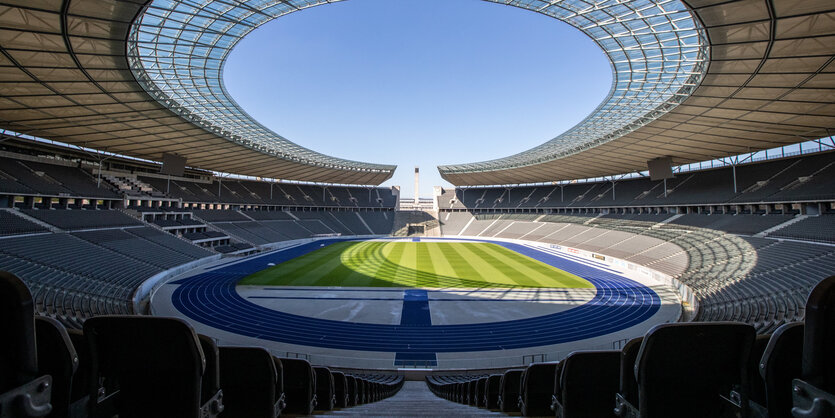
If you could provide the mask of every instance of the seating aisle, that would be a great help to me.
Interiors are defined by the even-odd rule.
[[[335,410],[319,416],[353,416],[376,417],[447,416],[463,417],[492,416],[505,416],[503,414],[451,402],[433,395],[423,381],[406,381],[400,391],[392,397],[376,402],[341,410]]]

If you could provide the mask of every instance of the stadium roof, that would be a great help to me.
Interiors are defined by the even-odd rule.
[[[223,1],[157,1],[150,3],[143,0],[0,0],[0,128],[119,154],[161,162],[163,153],[175,153],[187,158],[188,166],[237,174],[293,180],[348,184],[379,184],[392,176],[395,166],[349,161],[317,153],[292,143],[263,127],[241,110],[223,89],[220,72],[227,53],[244,34],[274,17],[249,5]],[[287,12],[311,5],[276,2],[275,11]]]
[[[670,156],[678,164],[708,160],[830,136],[835,125],[835,3],[831,0],[685,0],[700,24],[707,41],[708,61],[698,87],[688,91],[686,83],[672,99],[658,108],[609,132],[603,126],[605,122],[622,116],[622,109],[614,100],[624,93],[622,83],[631,74],[618,68],[625,61],[598,40],[613,62],[614,83],[609,98],[592,115],[564,134],[538,147],[509,157],[480,163],[440,166],[442,177],[456,185],[482,185],[532,183],[602,176],[646,170],[648,159]],[[635,27],[638,21],[647,17],[641,9],[648,1],[602,2],[597,6],[585,9],[585,13],[608,13],[610,17],[599,20],[600,28],[632,51],[633,39],[649,38],[646,58],[634,54],[625,62],[645,61],[648,67],[665,65],[668,48],[674,42],[664,42],[661,51],[648,35],[658,32],[657,18],[644,19],[649,25]],[[522,3],[542,6],[542,11],[555,10],[582,1],[552,2],[529,0]],[[596,28],[574,24],[594,38]],[[645,90],[647,86],[635,85],[629,79],[627,90]],[[574,136],[583,136],[593,131],[585,143],[572,141]],[[699,70],[698,65],[690,68],[693,73]],[[682,65],[678,71],[688,71]],[[673,4],[664,4],[672,10]]]
[[[677,0],[594,1],[488,0],[536,11],[570,23],[594,39],[611,58],[615,82],[607,100],[580,124],[550,142],[513,156],[488,162],[440,167],[443,177],[457,185],[529,183],[615,174],[646,169],[646,160],[659,156],[673,156],[675,164],[704,160],[828,136],[828,129],[835,127],[835,64],[835,4],[830,0],[687,0],[693,14]],[[327,156],[298,146],[263,127],[237,106],[222,86],[221,71],[228,52],[247,32],[279,16],[330,1],[300,0],[133,0],[0,0],[0,128],[159,162],[165,152],[181,154],[193,167],[246,175],[346,184],[378,184],[391,177],[395,166],[355,162]]]

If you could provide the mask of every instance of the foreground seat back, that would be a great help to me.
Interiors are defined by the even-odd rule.
[[[79,364],[79,360],[66,329],[62,324],[53,318],[43,317],[37,317],[35,321],[37,348],[38,366],[40,375],[50,375],[52,379],[52,395],[51,399],[52,411],[48,416],[52,417],[65,417],[69,415],[73,382],[73,378]]]
[[[88,342],[92,361],[91,373],[90,402],[92,417],[110,416],[116,413],[120,418],[159,417],[177,417],[188,418],[201,416],[201,385],[206,363],[197,336],[189,324],[179,319],[173,318],[126,316],[101,316],[88,319],[84,324],[84,334]],[[118,387],[118,392],[100,394],[98,381],[106,381],[105,387]]]
[[[73,381],[71,389],[71,407],[73,416],[82,416],[87,413],[90,385],[90,377],[91,357],[88,344],[81,330],[75,329],[69,329],[67,332],[76,353],[79,364],[73,377]]]
[[[521,377],[524,370],[522,369],[512,369],[505,372],[500,383],[500,388],[499,409],[503,412],[519,412],[518,401]]]
[[[276,394],[277,371],[272,355],[265,349],[258,347],[226,347],[222,346],[218,348],[220,360],[220,386],[223,391],[224,412],[220,416],[224,418],[274,418],[281,412]]]
[[[553,386],[553,390],[551,406],[551,411],[558,411],[562,396],[561,377],[563,362],[559,362],[555,369],[555,376]]]
[[[0,345],[0,415],[17,417],[44,416],[53,409],[50,403],[51,391],[51,378],[47,376],[38,377],[38,361],[36,347],[34,312],[34,305],[31,294],[22,280],[10,273],[0,271],[0,333],[3,339]]]
[[[643,337],[639,337],[628,341],[623,347],[621,351],[621,359],[619,383],[619,395],[631,405],[637,407],[638,405],[638,387],[635,375],[635,365],[639,350],[643,341]]]
[[[220,386],[220,376],[219,351],[214,341],[210,338],[204,335],[198,335],[198,339],[204,356],[206,366],[201,384],[201,403],[206,403],[209,399],[214,399],[214,404],[210,407],[218,414],[222,409],[223,401]]]
[[[766,404],[765,383],[762,378],[759,371],[759,364],[767,346],[771,336],[770,334],[756,335],[749,358],[747,368],[749,387],[749,401],[752,405],[750,407],[765,411],[762,407]]]
[[[521,384],[520,407],[521,411],[524,416],[535,416],[550,415],[556,368],[558,363],[543,363],[533,364],[529,366],[523,376]]]
[[[302,359],[288,358],[280,358],[284,369],[284,385],[286,406],[285,411],[289,414],[296,414],[309,415],[313,412],[316,400],[315,389],[316,383],[314,370],[308,361]]]
[[[348,380],[344,373],[335,371],[331,373],[332,375],[334,383],[334,397],[336,402],[335,407],[340,408],[345,408],[349,406]]]
[[[779,327],[772,335],[759,363],[759,370],[765,385],[766,406],[769,418],[790,418],[792,406],[792,380],[801,376],[804,324],[799,322],[785,324]]]
[[[283,364],[279,358],[273,356],[273,360],[274,366],[276,370],[276,384],[275,388],[276,404],[279,411],[283,411],[286,406],[286,400],[284,388],[284,379]]]
[[[733,407],[724,397],[729,397],[731,390],[737,390],[741,397],[740,404],[747,406],[747,396],[748,386],[746,369],[755,334],[754,328],[746,324],[730,322],[712,322],[708,323],[682,323],[657,325],[650,330],[645,337],[638,355],[635,373],[639,389],[639,404],[640,416],[645,418],[666,417],[694,418],[720,417]]]
[[[314,367],[314,371],[316,375],[316,397],[317,401],[316,406],[316,410],[328,411],[334,408],[335,400],[335,386],[333,377],[329,369],[325,367]]]
[[[485,391],[485,407],[489,409],[498,409],[498,399],[500,394],[502,374],[494,374],[489,376],[488,375]]]
[[[615,416],[614,407],[615,395],[619,390],[621,351],[578,351],[572,353],[562,361],[560,383],[562,394],[556,411],[558,417],[569,418],[603,418]]]
[[[795,417],[814,418],[835,416],[835,354],[835,295],[835,276],[831,276],[817,284],[807,299],[804,335],[802,353],[802,370],[801,379],[797,379],[793,384],[793,408],[792,412]]]

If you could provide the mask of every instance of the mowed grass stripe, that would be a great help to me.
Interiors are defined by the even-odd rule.
[[[455,272],[447,256],[443,251],[442,247],[438,245],[432,246],[425,246],[429,258],[433,267],[433,271],[448,272]],[[456,287],[461,285],[461,280],[453,277],[447,279],[446,277],[442,282],[436,275],[435,281],[436,286],[427,285],[427,287]]]
[[[550,287],[553,283],[553,275],[554,267],[533,259],[527,257],[523,258],[517,257],[518,254],[506,248],[499,246],[485,246],[478,249],[491,254],[498,261],[497,265],[505,265],[511,270],[515,270],[520,277],[524,277],[535,282],[542,287]],[[586,280],[581,280],[577,285],[582,286]],[[573,278],[561,278],[561,280],[570,280]],[[560,285],[566,285],[562,281]]]
[[[378,241],[336,243],[256,273],[243,279],[239,284],[250,285],[330,286],[355,287],[413,287],[434,288],[457,287],[468,288],[557,287],[592,287],[590,283],[580,278],[508,249],[492,243],[474,243]]]
[[[436,262],[440,263],[440,260],[433,258],[429,250],[430,246],[415,246],[416,256],[416,266],[417,270],[426,273],[417,279],[416,284],[417,287],[426,287],[435,288],[439,287],[438,277],[435,271],[434,266]]]
[[[470,282],[485,282],[485,280],[480,274],[467,260],[462,252],[458,251],[459,245],[462,246],[469,243],[440,243],[439,247],[442,249],[444,255],[447,259],[452,267],[454,272],[454,277],[458,277],[462,284]],[[497,278],[493,280],[498,280]]]
[[[518,273],[508,266],[501,264],[493,257],[480,249],[472,243],[466,243],[466,245],[460,247],[460,252],[469,260],[473,260],[472,266],[482,275],[488,277],[497,278],[504,284],[528,287],[539,287],[535,281],[515,277]]]

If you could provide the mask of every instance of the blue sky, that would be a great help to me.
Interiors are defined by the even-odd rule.
[[[604,99],[611,85],[610,65],[602,51],[581,32],[552,18],[516,8],[475,0],[351,0],[304,10],[269,22],[245,37],[231,53],[224,70],[224,81],[232,97],[254,118],[281,135],[305,147],[337,157],[399,166],[395,176],[383,185],[401,185],[404,198],[413,196],[413,166],[421,167],[421,196],[430,198],[433,185],[450,186],[439,176],[436,165],[479,161],[512,155],[551,139],[583,119]]]

